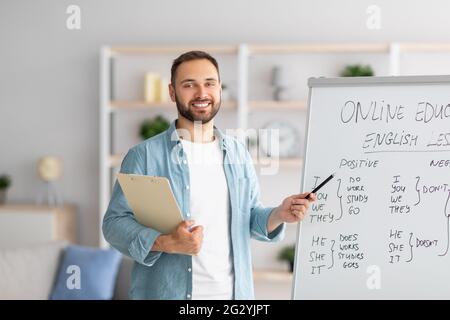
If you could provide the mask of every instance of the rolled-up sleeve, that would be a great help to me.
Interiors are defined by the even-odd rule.
[[[155,263],[162,253],[150,251],[155,241],[160,234],[158,231],[144,226],[137,221],[129,205],[117,180],[116,181],[113,188],[112,196],[103,220],[102,228],[103,234],[107,242],[113,247],[143,265],[151,266]],[[121,173],[146,174],[144,159],[139,154],[135,149],[130,149],[123,160],[120,171]]]
[[[251,230],[252,238],[262,241],[267,241],[276,242],[282,240],[284,237],[285,223],[280,224],[276,229],[269,233],[267,229],[267,225],[269,217],[272,212],[273,208],[254,207],[251,213],[252,217]]]

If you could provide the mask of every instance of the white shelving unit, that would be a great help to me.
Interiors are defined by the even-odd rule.
[[[214,55],[233,55],[237,60],[236,81],[237,85],[235,101],[223,101],[222,107],[237,114],[236,128],[247,129],[249,124],[249,113],[279,110],[300,111],[305,111],[307,107],[306,100],[279,101],[249,99],[249,62],[252,57],[263,55],[297,55],[300,60],[303,54],[384,54],[388,63],[389,75],[401,75],[400,61],[402,54],[414,52],[435,53],[450,52],[450,44],[446,43],[353,43],[333,43],[328,44],[253,45],[249,44],[214,46],[157,46],[145,47],[123,46],[103,47],[100,52],[100,157],[99,184],[100,188],[99,207],[100,224],[109,202],[112,184],[114,180],[112,169],[117,168],[122,160],[124,154],[114,154],[112,148],[113,142],[112,127],[113,123],[112,119],[115,114],[147,110],[166,110],[175,108],[172,103],[147,103],[143,101],[125,100],[111,100],[112,68],[113,60],[122,56],[149,56],[157,54],[164,54],[175,56],[190,50],[203,50]],[[301,167],[302,159],[297,157],[292,159],[280,159],[279,163],[280,167]],[[107,246],[100,229],[100,246]]]

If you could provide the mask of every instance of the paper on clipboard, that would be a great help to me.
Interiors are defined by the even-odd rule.
[[[179,208],[175,197],[173,193],[168,179],[164,177],[148,176],[142,175],[118,173],[118,180],[124,194],[138,222],[148,227],[156,230],[164,234],[172,232],[183,220],[181,212]]]

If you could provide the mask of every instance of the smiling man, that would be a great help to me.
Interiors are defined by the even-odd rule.
[[[214,127],[214,119],[221,106],[221,84],[218,65],[215,59],[205,52],[191,50],[174,60],[171,71],[170,95],[178,110],[178,119],[173,122],[168,130],[131,148],[122,162],[121,172],[155,176],[163,176],[168,178],[185,220],[170,234],[164,235],[137,222],[117,181],[114,187],[112,197],[103,221],[103,232],[106,240],[114,247],[135,260],[130,295],[134,299],[248,299],[254,298],[250,244],[251,237],[262,241],[279,241],[283,236],[285,224],[303,220],[310,202],[316,200],[313,194],[306,200],[306,194],[293,195],[284,199],[277,208],[264,207],[260,204],[258,181],[249,155],[244,146],[234,138],[223,134],[220,130]]]

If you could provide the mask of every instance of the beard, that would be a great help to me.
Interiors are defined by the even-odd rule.
[[[187,106],[180,102],[175,92],[176,105],[179,113],[185,118],[193,122],[201,122],[203,125],[209,122],[215,117],[218,112],[220,108],[221,102],[221,98],[216,104],[214,99],[199,99],[190,101]],[[207,102],[211,105],[205,108],[210,110],[208,111],[198,112],[194,112],[191,108],[191,104],[195,102],[199,103],[203,102]]]

